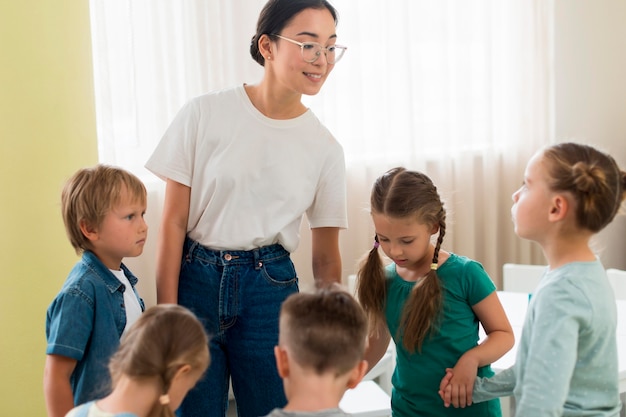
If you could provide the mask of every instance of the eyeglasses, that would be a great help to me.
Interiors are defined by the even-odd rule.
[[[335,64],[340,60],[347,49],[347,47],[338,45],[332,45],[325,47],[318,43],[314,42],[299,42],[282,36],[277,34],[272,35],[296,45],[300,46],[302,57],[305,62],[312,63],[318,59],[323,51],[324,51],[328,64]]]

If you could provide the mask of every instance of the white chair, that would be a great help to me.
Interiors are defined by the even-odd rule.
[[[547,266],[543,265],[517,264],[507,263],[503,265],[503,290],[506,291],[526,293],[528,294],[532,293],[537,286],[541,278],[546,270]]]
[[[626,300],[626,271],[612,268],[606,270],[609,281],[613,288],[615,295],[616,299]]]
[[[379,386],[374,381],[368,380],[362,380],[355,388],[347,390],[339,403],[339,407],[345,412],[354,417],[387,417],[391,415],[391,400],[388,394]]]

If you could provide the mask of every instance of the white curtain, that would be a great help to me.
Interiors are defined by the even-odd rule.
[[[509,214],[511,193],[520,185],[526,160],[552,137],[552,83],[552,0],[334,0],[339,13],[338,42],[349,47],[345,57],[336,66],[320,94],[304,99],[344,146],[348,169],[349,212],[350,228],[341,235],[345,275],[353,274],[357,260],[372,244],[373,230],[368,212],[369,190],[374,178],[393,166],[400,165],[427,172],[438,186],[449,212],[445,249],[480,260],[498,284],[503,262],[542,263],[544,258],[533,244],[519,240],[513,232]],[[262,77],[262,68],[251,59],[247,50],[264,0],[91,0],[94,64],[100,161],[126,167],[144,178],[151,189],[161,186],[142,168],[168,124],[183,103],[195,95],[245,82],[254,84]],[[303,224],[301,245],[293,256],[305,284],[311,279],[309,231]],[[149,274],[153,272],[153,251],[161,202],[157,194],[148,210],[152,215],[152,239],[140,261]]]

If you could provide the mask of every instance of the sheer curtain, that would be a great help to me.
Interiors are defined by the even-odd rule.
[[[349,212],[350,228],[341,235],[345,275],[353,274],[357,260],[370,247],[374,233],[368,211],[369,189],[375,177],[395,165],[426,171],[438,186],[448,208],[448,226],[444,246],[448,250],[480,260],[498,284],[503,262],[542,263],[543,257],[536,247],[515,237],[510,220],[510,195],[520,185],[526,160],[551,138],[552,52],[551,48],[552,0],[395,0],[391,2],[368,0],[334,0],[340,15],[337,31],[340,43],[349,47],[345,57],[336,66],[320,94],[303,99],[344,145],[348,170]],[[188,0],[173,2],[166,0],[139,0],[125,1],[91,0],[97,119],[101,161],[124,166],[146,179],[149,187],[158,191],[161,185],[142,168],[171,119],[186,100],[198,94],[244,82],[253,83],[261,79],[263,69],[251,60],[247,50],[264,0]],[[148,274],[153,273],[153,251],[161,202],[159,192],[155,192],[150,203],[152,239],[140,261]],[[302,228],[302,240],[294,258],[305,284],[311,279],[309,233],[305,224]]]

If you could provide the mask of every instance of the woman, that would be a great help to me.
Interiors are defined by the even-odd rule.
[[[250,49],[252,57],[264,67],[264,76],[258,84],[239,86],[198,97],[186,104],[169,127],[146,167],[167,182],[163,216],[159,234],[157,269],[157,296],[160,303],[179,303],[190,308],[205,324],[211,339],[212,364],[206,376],[186,398],[181,408],[181,416],[224,416],[227,406],[228,380],[231,376],[239,417],[264,415],[286,403],[281,381],[275,368],[272,350],[278,339],[278,320],[280,305],[287,296],[298,291],[298,278],[289,254],[297,248],[302,215],[306,213],[312,229],[312,257],[313,273],[318,285],[341,280],[341,262],[338,244],[339,229],[346,227],[345,167],[342,147],[301,101],[302,94],[316,95],[346,48],[335,45],[337,13],[328,2],[321,0],[270,0],[261,12]]]

